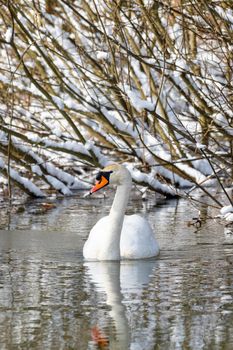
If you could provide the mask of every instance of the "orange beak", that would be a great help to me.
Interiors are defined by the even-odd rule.
[[[108,179],[107,179],[102,175],[100,180],[96,182],[96,183],[92,188],[90,192],[91,195],[93,193],[108,185],[109,183]]]

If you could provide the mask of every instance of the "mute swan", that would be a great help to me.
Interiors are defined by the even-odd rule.
[[[94,193],[109,184],[113,184],[117,185],[117,189],[109,215],[102,218],[94,225],[84,246],[83,251],[84,258],[88,260],[110,260],[133,259],[149,258],[158,255],[159,251],[159,247],[149,222],[144,218],[139,215],[133,215],[129,216],[125,214],[127,204],[132,183],[132,179],[129,171],[123,165],[113,164],[100,171],[96,178],[96,184],[91,190],[90,194]]]

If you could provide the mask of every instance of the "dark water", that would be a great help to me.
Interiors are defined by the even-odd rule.
[[[209,349],[233,349],[233,235],[229,234],[215,219],[208,219],[209,208],[201,208],[204,219],[200,229],[188,224],[199,211],[188,202],[183,200],[158,203],[154,206],[154,201],[142,202],[136,199],[132,202],[128,212],[149,212],[149,219],[156,232],[161,248],[161,253],[158,258],[146,261],[104,262],[84,262],[82,256],[82,247],[90,229],[99,218],[108,212],[110,200],[90,198],[86,199],[77,197],[56,201],[56,207],[42,214],[37,210],[42,205],[38,202],[29,203],[25,212],[9,215],[1,221],[0,242],[0,349],[74,349],[78,350],[95,349],[144,350]]]

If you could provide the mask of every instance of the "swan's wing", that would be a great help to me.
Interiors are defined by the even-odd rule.
[[[155,238],[155,235],[148,221],[144,218],[139,215],[133,215],[129,216],[125,216],[121,235],[120,248],[121,254],[121,258],[126,259],[134,259],[147,258],[155,256],[159,253],[159,247],[157,242]]]

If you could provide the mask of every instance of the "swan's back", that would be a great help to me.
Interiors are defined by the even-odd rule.
[[[125,215],[121,234],[120,247],[121,259],[137,259],[153,257],[159,254],[159,247],[157,242],[153,231],[148,221],[144,217],[135,214],[129,216]]]

